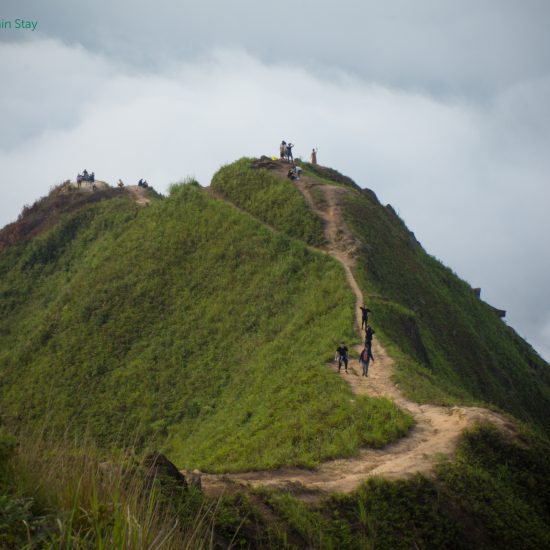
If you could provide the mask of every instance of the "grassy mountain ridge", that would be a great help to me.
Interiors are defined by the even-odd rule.
[[[426,253],[392,208],[381,205],[372,191],[360,188],[351,180],[333,170],[302,163],[304,174],[320,185],[329,184],[347,188],[342,206],[345,222],[360,244],[355,271],[355,276],[373,313],[372,318],[378,333],[398,361],[396,377],[408,396],[420,401],[445,404],[462,403],[484,403],[494,405],[526,421],[532,421],[548,433],[550,429],[550,369],[547,363],[509,327],[497,318],[492,308],[477,298],[468,285],[437,260]],[[271,220],[257,202],[241,200],[254,192],[255,172],[244,159],[221,169],[211,182],[214,189],[254,215],[283,231],[289,230],[286,220]],[[296,190],[290,181],[279,178],[278,185],[287,192],[279,197],[280,204],[285,204]],[[322,193],[313,188],[311,192],[320,209],[324,208]],[[241,176],[248,169],[248,177]]]
[[[256,220],[211,197],[193,185],[174,186],[170,197],[140,208],[125,196],[118,196],[63,214],[55,225],[34,238],[6,248],[0,254],[2,317],[0,324],[0,388],[3,421],[10,426],[47,424],[53,430],[87,431],[103,445],[164,446],[179,466],[216,470],[264,468],[288,464],[313,465],[327,457],[354,454],[362,444],[380,445],[405,433],[412,421],[387,400],[360,398],[351,401],[351,390],[323,365],[334,353],[335,339],[352,336],[353,298],[340,265],[327,256],[310,251],[302,242],[272,232]]]
[[[512,441],[486,425],[464,434],[456,456],[438,465],[434,477],[392,481],[375,478],[350,495],[333,495],[311,505],[297,500],[287,493],[264,490],[214,501],[196,493],[147,496],[130,503],[120,486],[106,486],[97,464],[128,459],[109,447],[133,446],[130,457],[148,446],[162,446],[179,466],[217,471],[276,467],[287,463],[311,466],[328,457],[354,454],[361,443],[380,445],[405,433],[411,421],[387,401],[353,397],[346,384],[326,368],[338,338],[353,339],[353,299],[340,264],[303,244],[323,245],[322,226],[293,185],[266,170],[250,169],[249,158],[223,168],[214,179],[215,192],[253,215],[249,217],[191,184],[173,187],[171,196],[141,208],[121,192],[59,213],[28,238],[12,241],[0,251],[0,424],[23,429],[17,445],[0,430],[0,544],[47,548],[51,541],[73,548],[122,547],[125,536],[151,541],[158,535],[150,526],[160,501],[162,537],[179,521],[172,548],[191,538],[190,547],[215,547],[209,525],[196,525],[206,515],[234,546],[256,548],[545,548],[550,542],[549,439],[526,431]],[[425,253],[394,211],[379,204],[374,194],[333,171],[304,165],[304,173],[322,183],[348,188],[346,222],[362,244],[354,274],[373,308],[375,328],[396,361],[400,386],[419,401],[493,403],[540,427],[544,425],[547,365],[449,270]],[[36,445],[26,431],[46,427],[75,436],[72,445]],[[101,449],[78,443],[83,430]],[[459,356],[465,345],[475,360]],[[48,213],[48,197],[41,204],[42,216]],[[507,387],[510,403],[501,403]]]

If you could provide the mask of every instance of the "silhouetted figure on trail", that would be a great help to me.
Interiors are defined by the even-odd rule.
[[[371,311],[372,310],[368,309],[364,304],[362,307],[360,307],[362,314],[362,323],[361,328],[367,327],[368,323],[368,316]]]
[[[311,164],[316,165],[317,165],[317,149],[315,148],[313,148],[311,154]]]
[[[94,183],[95,181],[95,174],[93,171],[91,174],[90,172],[89,178],[89,182]]]
[[[283,140],[280,145],[280,159],[284,160],[286,156],[286,149],[287,145],[285,141]]]
[[[125,187],[124,186],[124,184],[122,180],[120,178],[118,181],[118,184],[117,184],[119,188]]]
[[[374,363],[374,359],[371,347],[367,346],[368,347],[364,347],[360,354],[359,358],[362,368],[362,376],[368,377],[368,372],[369,366],[371,359]]]
[[[83,179],[83,175],[79,173],[77,176],[77,188],[80,189]]]
[[[286,153],[287,159],[289,162],[293,162],[293,156],[292,149],[294,146],[294,144],[290,143],[288,143],[286,147]]]
[[[365,339],[365,346],[370,349],[372,346],[372,342],[375,331],[368,325],[367,324]]]
[[[335,360],[338,359],[338,371],[340,374],[342,363],[344,363],[346,374],[348,371],[348,347],[342,342],[339,346],[336,351],[336,355]]]

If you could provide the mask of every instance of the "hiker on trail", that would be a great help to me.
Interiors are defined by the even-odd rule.
[[[365,342],[365,346],[370,349],[372,346],[372,342],[375,332],[370,325],[367,325],[366,331]]]
[[[368,377],[368,370],[371,359],[374,363],[374,358],[372,354],[372,350],[370,346],[368,347],[364,347],[359,357],[360,362],[362,367],[362,376]]]
[[[288,162],[293,162],[293,158],[292,149],[294,146],[294,144],[290,143],[288,143],[286,147],[286,154]]]
[[[86,169],[85,168],[82,174],[83,181],[85,181],[87,182],[89,178],[89,175]]]
[[[296,174],[293,168],[291,168],[288,170],[287,177],[288,179],[292,180],[296,180]]]
[[[141,187],[143,187],[143,179],[140,179],[138,182],[138,186]]]
[[[148,182],[145,180],[144,179],[142,185],[144,188],[148,188],[149,186]]]
[[[311,164],[316,165],[317,165],[317,149],[315,148],[313,148],[311,154]]]
[[[92,183],[92,190],[93,192],[97,191],[97,187],[95,183]]]
[[[83,176],[79,173],[77,176],[77,188],[80,189],[83,180]]]
[[[371,311],[372,310],[368,309],[364,304],[362,307],[360,307],[362,314],[362,323],[361,328],[365,327],[365,329],[368,325],[368,316]]]
[[[340,345],[337,349],[336,352],[335,360],[338,359],[338,371],[339,373],[343,362],[345,367],[345,372],[348,373],[348,347],[342,341]]]
[[[95,181],[95,174],[93,171],[89,176],[89,182],[94,183]]]
[[[286,142],[283,140],[280,145],[280,159],[284,160],[286,155]]]
[[[124,184],[122,180],[120,178],[118,181],[118,184],[117,184],[119,188],[125,187],[124,186]]]
[[[295,164],[294,169],[296,177],[296,180],[299,180],[301,176],[302,169],[300,166],[296,165]]]

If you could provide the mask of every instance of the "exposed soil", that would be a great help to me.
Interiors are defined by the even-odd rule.
[[[147,189],[136,185],[132,185],[124,187],[138,205],[144,206],[150,203],[150,199],[147,195]]]
[[[453,455],[462,431],[478,422],[490,422],[508,434],[514,434],[517,430],[511,421],[495,412],[479,407],[446,407],[426,404],[421,405],[406,398],[393,381],[394,363],[375,336],[373,343],[373,353],[376,360],[370,364],[368,377],[363,377],[361,367],[357,359],[362,347],[357,345],[350,355],[349,373],[339,373],[335,364],[329,366],[337,376],[342,376],[349,384],[355,395],[386,396],[414,417],[415,425],[404,438],[381,449],[362,449],[357,457],[330,460],[323,463],[315,470],[293,467],[271,470],[219,475],[202,474],[202,485],[207,493],[217,495],[227,490],[234,490],[236,484],[243,486],[263,485],[287,490],[303,500],[314,500],[327,493],[334,492],[351,492],[370,476],[381,475],[390,479],[405,478],[418,473],[431,476],[435,462],[439,457]],[[358,243],[345,224],[341,213],[342,195],[350,191],[341,187],[318,183],[304,175],[296,184],[311,208],[324,220],[327,245],[324,251],[338,260],[344,267],[348,282],[356,298],[356,321],[358,331],[361,325],[361,314],[359,306],[363,305],[363,295],[353,275],[354,258]],[[276,170],[284,178],[288,169],[286,164]],[[317,188],[322,194],[322,200],[317,200],[311,192]]]

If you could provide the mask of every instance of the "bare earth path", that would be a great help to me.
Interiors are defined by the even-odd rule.
[[[454,451],[462,431],[478,422],[491,422],[504,432],[515,433],[514,425],[506,418],[489,410],[477,407],[447,407],[417,404],[404,397],[391,379],[395,364],[375,337],[373,344],[375,362],[370,365],[368,379],[360,375],[362,371],[357,358],[362,348],[358,345],[350,355],[350,374],[341,374],[350,385],[354,395],[386,396],[414,417],[415,425],[405,437],[381,449],[362,449],[357,457],[332,460],[322,463],[315,471],[296,467],[273,470],[221,475],[202,474],[202,486],[209,494],[218,494],[224,491],[232,492],[236,487],[244,485],[262,485],[290,490],[301,498],[316,498],[321,494],[331,492],[350,492],[370,476],[379,475],[392,479],[408,477],[418,472],[427,475],[432,473],[434,463],[438,456],[450,456]],[[326,252],[338,260],[344,267],[348,282],[356,298],[356,326],[361,327],[361,313],[358,306],[363,305],[362,293],[353,276],[354,254],[357,243],[347,228],[341,213],[341,196],[348,192],[345,188],[317,183],[306,176],[295,183],[310,206],[325,222]],[[319,205],[311,193],[315,189],[323,195]],[[286,177],[286,169],[279,171],[281,177]],[[331,365],[332,369],[337,373],[337,366]]]

